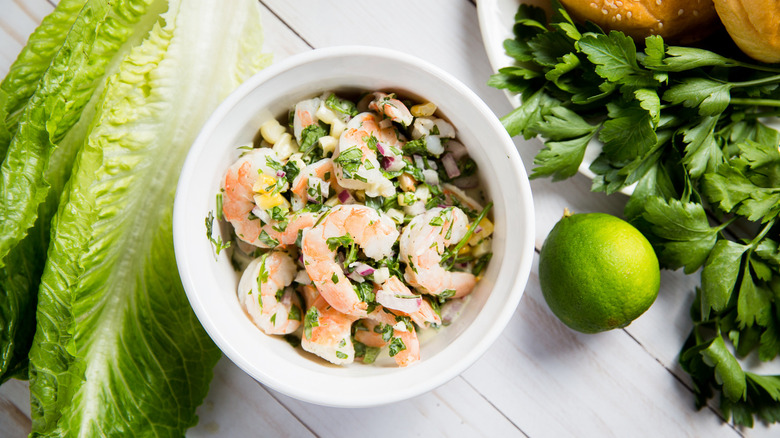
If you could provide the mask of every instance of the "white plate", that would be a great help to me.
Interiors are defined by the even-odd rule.
[[[548,18],[550,15],[549,0],[478,0],[477,7],[479,23],[484,45],[491,65],[495,72],[501,68],[514,65],[514,60],[504,53],[503,42],[509,38],[514,38],[513,30],[514,18],[520,4],[524,3],[538,6],[547,10]],[[591,179],[596,176],[589,168],[601,151],[601,144],[594,139],[587,148],[578,172]],[[514,93],[504,92],[514,108],[520,105],[520,96]],[[629,195],[633,192],[635,184],[622,188],[621,193]]]

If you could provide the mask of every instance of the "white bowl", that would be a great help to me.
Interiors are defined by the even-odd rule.
[[[268,68],[249,79],[225,100],[206,123],[189,153],[178,184],[173,218],[175,252],[180,274],[191,305],[204,328],[226,356],[259,382],[294,398],[323,405],[347,407],[365,407],[403,400],[426,392],[452,379],[477,360],[497,338],[512,316],[521,297],[531,268],[534,248],[533,202],[526,173],[511,139],[493,113],[471,90],[447,73],[423,61],[399,52],[371,47],[337,47],[311,51],[285,60]],[[251,142],[262,122],[285,113],[297,101],[331,90],[347,89],[390,90],[434,102],[456,128],[460,139],[478,165],[488,197],[495,203],[492,211],[495,223],[494,255],[465,310],[456,321],[422,344],[420,361],[407,368],[355,364],[337,367],[290,345],[281,337],[267,336],[255,327],[240,307],[236,292],[240,274],[235,272],[224,251],[217,259],[205,235],[204,218],[216,209],[215,200],[224,171],[238,156],[237,146]]]

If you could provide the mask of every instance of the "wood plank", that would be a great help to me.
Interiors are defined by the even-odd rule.
[[[409,400],[378,407],[359,409],[345,409],[325,407],[302,402],[277,393],[277,398],[321,437],[347,438],[380,437],[392,438],[414,436],[439,437],[522,437],[526,435],[462,378],[458,377],[436,389]]]
[[[198,409],[199,422],[197,426],[188,431],[187,436],[194,437],[251,436],[255,435],[281,437],[311,437],[316,436],[305,425],[267,390],[223,356],[215,368],[214,375],[207,398]]]
[[[518,311],[501,337],[482,359],[464,373],[463,377],[530,436],[677,436],[681,435],[730,437],[739,436],[738,432],[723,423],[711,412],[695,412],[690,391],[671,375],[663,365],[651,359],[639,345],[620,330],[594,335],[584,335],[570,330],[555,318],[544,302],[537,279],[533,278],[526,290]]]
[[[29,434],[31,426],[29,388],[26,381],[10,380],[0,386],[0,431],[0,435],[10,438],[25,437]]]
[[[55,8],[44,0],[0,0],[0,11],[2,11],[2,18],[0,18],[0,77],[5,77],[12,63],[25,44],[28,37],[35,29],[43,18]]]

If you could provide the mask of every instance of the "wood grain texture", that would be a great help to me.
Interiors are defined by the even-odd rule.
[[[187,434],[196,437],[252,435],[301,437],[426,436],[554,437],[567,436],[774,436],[780,429],[759,424],[753,430],[736,429],[722,422],[714,409],[694,410],[689,379],[676,363],[679,348],[690,328],[688,310],[698,278],[677,272],[663,272],[660,298],[650,310],[626,329],[597,335],[581,335],[566,328],[550,312],[541,295],[535,265],[522,301],[504,333],[480,360],[460,376],[433,391],[410,400],[376,408],[344,409],[324,407],[298,401],[258,384],[225,358],[217,365],[207,400],[198,410],[200,423]],[[491,70],[481,40],[474,1],[464,0],[399,0],[392,2],[297,0],[260,0],[264,11],[265,45],[277,61],[314,48],[356,44],[392,48],[423,58],[453,74],[478,94],[499,117],[512,109],[502,92],[486,86]],[[536,223],[535,245],[538,250],[565,207],[578,212],[600,211],[620,215],[627,198],[590,192],[590,181],[581,175],[555,184],[548,179],[532,180]],[[54,0],[0,0],[0,76],[4,76],[36,24],[53,8]],[[0,386],[0,437],[25,436],[29,431],[29,392],[25,382],[12,381]],[[529,173],[540,141],[515,139],[517,149]]]

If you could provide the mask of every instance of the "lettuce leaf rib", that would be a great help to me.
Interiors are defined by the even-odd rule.
[[[118,73],[108,79],[86,141],[79,154],[55,218],[46,266],[43,274],[34,345],[30,352],[33,435],[60,436],[130,435],[179,436],[197,421],[195,409],[205,397],[213,367],[220,355],[192,312],[179,279],[172,246],[172,207],[178,175],[187,152],[198,131],[218,103],[242,81],[268,64],[269,58],[263,54],[259,5],[253,0],[233,0],[230,7],[208,0],[173,0],[147,38],[122,61]]]
[[[75,154],[81,146],[95,102],[100,95],[104,75],[116,65],[121,55],[129,50],[128,44],[141,39],[148,31],[157,14],[148,14],[153,0],[110,2],[106,0],[88,0],[80,10],[73,1],[63,2],[66,7],[63,13],[79,10],[72,22],[64,19],[48,20],[43,34],[54,34],[56,25],[65,36],[60,48],[45,69],[32,67],[35,58],[33,48],[24,50],[12,71],[28,70],[27,80],[34,77],[33,71],[43,71],[35,90],[21,110],[16,128],[0,171],[0,292],[7,298],[0,306],[0,382],[23,371],[35,327],[34,316],[37,290],[49,240],[49,224],[56,208],[63,185],[69,176]],[[2,84],[18,84],[24,89],[26,83],[19,74],[6,80]],[[38,47],[38,41],[31,40],[27,47]],[[47,56],[39,55],[40,62],[47,62]],[[165,3],[159,2],[157,9],[161,10]]]

